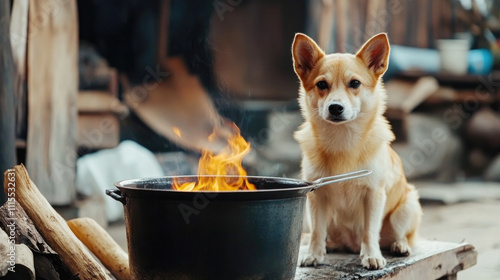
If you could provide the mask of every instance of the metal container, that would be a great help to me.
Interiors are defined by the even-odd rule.
[[[199,176],[183,176],[128,180],[115,183],[116,189],[106,191],[107,195],[124,204],[130,266],[133,279],[159,280],[168,279],[294,279],[298,257],[304,206],[307,193],[324,185],[368,175],[372,172],[364,170],[317,180],[311,183],[293,179],[248,176],[248,180],[256,186],[256,191],[194,192],[178,191],[170,189],[175,178],[180,183],[197,181]]]

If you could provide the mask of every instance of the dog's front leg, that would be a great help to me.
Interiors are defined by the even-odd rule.
[[[370,269],[380,269],[386,266],[386,260],[382,255],[380,249],[379,240],[383,217],[383,213],[386,200],[385,190],[382,188],[369,188],[365,197],[364,214],[364,228],[361,246],[360,259],[361,257],[363,267]]]
[[[321,204],[325,202],[316,196],[318,194],[315,192],[308,194],[308,202],[311,225],[311,237],[308,250],[305,254],[301,256],[299,261],[301,266],[315,266],[323,261],[326,253],[326,244],[327,226],[326,207]]]

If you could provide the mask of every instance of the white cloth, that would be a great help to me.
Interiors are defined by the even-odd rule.
[[[120,143],[118,147],[111,149],[102,150],[82,157],[77,160],[77,191],[86,196],[91,196],[96,195],[104,197],[107,220],[111,222],[123,219],[123,205],[109,197],[105,194],[105,190],[115,188],[113,183],[122,180],[128,179],[164,176],[164,173],[154,154],[145,148],[134,142],[126,140]]]

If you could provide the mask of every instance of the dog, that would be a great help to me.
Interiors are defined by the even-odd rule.
[[[323,261],[327,251],[351,251],[360,253],[361,263],[366,269],[382,269],[387,263],[381,252],[381,248],[390,250],[393,255],[408,256],[416,238],[422,212],[417,192],[413,185],[407,183],[400,159],[390,146],[395,137],[387,120],[383,115],[386,108],[386,94],[381,77],[387,69],[390,47],[387,35],[383,33],[376,35],[367,41],[356,54],[337,53],[326,55],[311,38],[298,32],[293,40],[292,51],[294,69],[300,81],[299,104],[305,121],[293,135],[302,149],[302,178],[307,181],[362,169],[368,169],[374,171],[370,176],[322,187],[308,194],[307,208],[310,221],[311,237],[307,252],[301,256],[299,262],[301,266],[315,266]]]

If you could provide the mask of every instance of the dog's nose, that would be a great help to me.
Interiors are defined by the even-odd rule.
[[[328,109],[329,109],[330,114],[333,116],[339,116],[343,113],[344,109],[344,107],[342,105],[338,104],[331,104]]]

